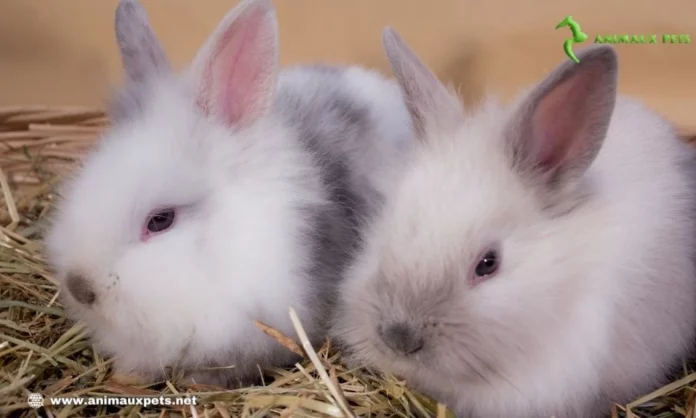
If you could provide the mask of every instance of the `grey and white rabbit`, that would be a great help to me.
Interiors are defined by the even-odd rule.
[[[255,319],[294,337],[288,311],[294,307],[315,345],[325,339],[328,317],[343,270],[360,241],[359,225],[376,209],[411,142],[410,120],[397,82],[357,67],[306,65],[279,70],[278,33],[275,10],[270,0],[246,0],[228,12],[185,71],[173,71],[141,5],[134,0],[121,0],[115,15],[116,34],[127,79],[111,110],[113,125],[63,188],[46,239],[48,257],[61,285],[63,301],[71,317],[85,322],[99,350],[114,358],[115,371],[152,380],[164,378],[167,368],[176,367],[197,383],[236,385],[259,375],[259,367],[290,365],[297,357],[254,325]]]
[[[400,183],[387,196],[386,209],[371,224],[363,250],[341,286],[333,332],[353,365],[367,365],[401,376],[411,385],[448,405],[458,417],[595,418],[609,412],[611,402],[626,403],[666,382],[668,372],[692,350],[696,313],[695,231],[696,181],[694,150],[676,136],[673,126],[633,99],[617,95],[618,56],[611,46],[593,46],[578,52],[579,63],[567,61],[508,107],[489,101],[467,114],[457,97],[439,82],[392,28],[383,33],[384,47],[412,115],[418,145]]]

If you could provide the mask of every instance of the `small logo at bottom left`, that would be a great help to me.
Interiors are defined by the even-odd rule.
[[[39,393],[30,393],[28,397],[28,405],[33,408],[39,408],[43,406],[44,406],[44,397]]]

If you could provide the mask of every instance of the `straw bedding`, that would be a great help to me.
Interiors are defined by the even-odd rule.
[[[0,416],[35,417],[109,416],[150,417],[174,416],[195,417],[223,417],[279,416],[324,417],[361,416],[384,417],[453,416],[444,407],[412,391],[397,378],[363,370],[347,370],[341,363],[340,355],[327,344],[315,351],[296,336],[283,336],[258,324],[288,348],[301,353],[306,360],[289,370],[269,370],[265,385],[229,391],[213,387],[189,386],[175,379],[147,386],[111,372],[109,359],[101,357],[92,347],[82,326],[67,319],[57,298],[58,288],[45,265],[41,250],[41,232],[53,199],[52,191],[56,183],[78,163],[108,122],[101,110],[78,108],[17,107],[0,109],[0,186],[2,190],[0,209]],[[612,417],[693,417],[696,404],[696,363],[685,363],[682,371],[674,376],[674,382],[627,405],[616,405],[610,412]],[[45,406],[42,410],[28,407],[28,394],[38,392],[46,396],[79,396],[86,397],[144,395],[180,396],[186,393],[197,393],[199,405],[182,407],[104,406]],[[298,336],[303,334],[298,324]]]

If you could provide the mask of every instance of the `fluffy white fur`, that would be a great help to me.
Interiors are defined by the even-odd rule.
[[[122,102],[113,127],[63,189],[46,239],[47,253],[62,285],[69,274],[82,276],[97,298],[90,307],[78,302],[64,286],[61,297],[72,318],[85,321],[100,351],[115,356],[115,369],[152,379],[164,377],[166,367],[179,367],[206,383],[224,384],[258,374],[257,366],[286,364],[295,358],[289,351],[255,327],[253,320],[262,321],[293,337],[287,309],[293,305],[314,342],[323,338],[326,313],[316,304],[333,288],[311,280],[338,281],[340,277],[308,277],[316,258],[312,215],[335,209],[323,180],[326,168],[319,166],[301,138],[308,128],[292,119],[292,115],[321,115],[322,107],[333,100],[331,87],[337,88],[357,106],[368,110],[367,133],[378,132],[382,144],[341,131],[342,126],[327,126],[335,131],[333,148],[353,146],[340,153],[354,176],[364,178],[365,195],[385,187],[376,178],[397,149],[403,149],[409,134],[408,116],[397,84],[362,69],[339,70],[323,78],[302,67],[281,72],[275,84],[274,67],[257,64],[278,59],[254,55],[275,54],[276,35],[275,20],[270,0],[248,1],[229,12],[186,73],[170,73],[142,8],[133,0],[122,0],[117,17],[127,81],[135,91]],[[264,86],[232,84],[233,95],[218,100],[238,100],[253,105],[242,109],[243,127],[228,123],[232,113],[214,115],[202,112],[198,88],[204,69],[213,67],[212,82],[223,83],[214,69],[232,59],[236,43],[246,42],[233,28],[245,24],[261,32],[242,54],[241,75],[267,70]],[[159,207],[177,207],[176,221],[170,230],[142,241],[139,234],[150,212]],[[295,109],[286,109],[276,101],[272,110],[273,90],[284,97],[300,97],[324,90],[322,94]],[[208,366],[233,367],[221,376],[196,369]],[[221,48],[216,43],[224,33],[234,33]],[[206,97],[215,106],[217,97]]]
[[[387,52],[421,125],[422,140],[402,182],[388,197],[384,214],[373,224],[366,245],[342,287],[334,334],[344,343],[354,365],[368,365],[402,376],[408,383],[446,403],[460,417],[566,417],[593,418],[608,413],[610,402],[627,402],[665,382],[666,373],[693,345],[696,294],[694,216],[696,207],[694,151],[677,138],[669,124],[632,99],[618,97],[603,145],[572,193],[556,202],[557,213],[548,211],[536,189],[511,167],[507,141],[517,121],[513,118],[529,98],[527,91],[516,104],[504,108],[491,100],[472,114],[465,114],[395,34],[385,34]],[[399,354],[383,343],[377,328],[388,320],[407,322],[425,337],[424,349],[410,355]],[[481,253],[493,243],[499,245],[501,261],[497,275],[475,286],[468,282]]]

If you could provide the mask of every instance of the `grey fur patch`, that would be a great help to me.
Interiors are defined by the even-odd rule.
[[[285,116],[296,129],[302,144],[320,170],[326,194],[330,198],[331,206],[307,209],[312,222],[311,240],[314,251],[314,259],[308,275],[312,281],[312,300],[308,302],[321,308],[321,315],[327,314],[334,304],[338,282],[360,243],[360,226],[370,212],[367,196],[373,191],[366,189],[351,163],[355,159],[356,149],[367,147],[360,142],[379,140],[371,131],[372,121],[368,104],[356,102],[347,91],[342,90],[341,76],[343,72],[341,68],[322,65],[304,67],[302,71],[312,71],[313,85],[301,91],[280,88],[276,98],[276,110]]]

